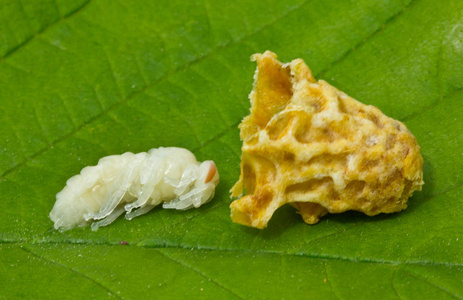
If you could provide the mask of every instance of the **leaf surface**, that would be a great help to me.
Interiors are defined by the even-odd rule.
[[[0,3],[0,196],[0,265],[1,299],[28,298],[179,298],[187,294],[192,298],[248,299],[252,298],[383,299],[402,298],[463,299],[463,68],[463,3],[459,1],[387,0],[350,2],[338,0],[247,1],[111,1],[107,0],[73,1],[23,0]],[[327,216],[314,226],[306,225],[290,206],[280,208],[264,231],[233,224],[229,217],[229,190],[239,176],[240,146],[238,124],[249,111],[249,98],[255,65],[248,60],[251,54],[269,49],[278,54],[281,61],[302,57],[318,79],[324,79],[363,103],[375,105],[389,116],[403,121],[417,138],[425,161],[423,190],[409,199],[409,208],[398,214],[369,217],[353,212]],[[67,179],[104,156],[126,152],[140,152],[164,145],[191,148],[199,160],[214,159],[222,176],[213,201],[197,209],[180,212],[158,209],[131,221],[120,219],[96,232],[84,227],[62,233],[54,230],[48,214]]]

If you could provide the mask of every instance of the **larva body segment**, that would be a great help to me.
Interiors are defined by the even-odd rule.
[[[126,219],[130,220],[135,217],[146,213],[156,206],[162,203],[164,208],[179,209],[183,210],[199,206],[211,200],[214,195],[215,189],[219,181],[219,175],[213,161],[198,162],[193,154],[185,149],[173,147],[165,148],[163,147],[136,154],[129,152],[119,155],[108,156],[100,159],[96,166],[85,167],[81,173],[70,178],[63,190],[56,195],[56,202],[50,214],[50,219],[55,223],[54,228],[62,230],[68,230],[76,226],[84,226],[93,221],[92,231],[109,224],[122,214],[126,212]]]

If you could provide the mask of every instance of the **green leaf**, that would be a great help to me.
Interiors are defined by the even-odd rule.
[[[401,0],[349,1],[337,0],[199,1],[21,0],[0,3],[0,211],[0,299],[31,298],[182,298],[238,299],[263,298],[372,299],[463,298],[463,13],[463,1]],[[388,115],[403,121],[418,139],[425,161],[423,190],[410,198],[408,210],[397,214],[370,217],[354,212],[327,216],[314,226],[306,225],[290,206],[281,208],[264,231],[233,224],[229,217],[229,189],[238,178],[240,149],[238,124],[249,111],[249,99],[255,64],[248,61],[251,53],[273,50],[283,62],[302,57],[316,75],[364,103],[375,105]],[[106,155],[145,151],[158,146],[181,146],[192,150],[200,160],[214,159],[222,176],[214,200],[201,208],[182,212],[158,209],[131,221],[120,219],[94,233],[87,227],[64,232],[54,231],[48,214],[67,179]]]

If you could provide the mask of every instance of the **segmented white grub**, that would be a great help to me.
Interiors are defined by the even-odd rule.
[[[99,227],[108,225],[126,211],[125,219],[129,220],[146,213],[159,204],[163,203],[163,208],[185,210],[194,207],[198,207],[212,199],[219,180],[219,175],[213,161],[198,162],[193,154],[186,149],[173,147],[164,148],[160,147],[149,151],[136,154],[129,152],[123,154],[103,157],[96,166],[85,167],[79,174],[70,178],[63,190],[56,195],[56,202],[50,214],[50,218],[54,223],[55,229],[67,230],[77,226],[84,226],[93,221],[91,229],[96,231]]]

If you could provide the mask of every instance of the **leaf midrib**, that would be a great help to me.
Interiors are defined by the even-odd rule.
[[[28,245],[58,245],[87,246],[96,247],[100,246],[119,247],[130,247],[142,249],[152,249],[158,251],[166,250],[170,249],[183,250],[211,251],[212,252],[250,254],[260,254],[279,255],[291,257],[299,257],[311,259],[341,261],[355,263],[386,265],[395,266],[400,265],[421,266],[430,267],[434,266],[457,267],[463,267],[463,263],[451,263],[425,260],[421,261],[408,261],[392,260],[369,258],[356,258],[338,255],[325,255],[305,253],[290,253],[282,251],[268,250],[243,249],[204,247],[193,247],[190,245],[162,245],[156,246],[135,244],[121,245],[118,243],[91,243],[67,241],[63,242],[49,242],[51,241],[35,243],[13,242],[8,242],[0,241],[0,245],[12,245],[17,246],[21,249],[25,247],[29,251],[33,252],[33,250],[27,248]]]
[[[284,255],[289,256],[306,257],[315,259],[328,260],[345,261],[355,263],[363,263],[385,265],[396,267],[400,265],[417,265],[430,267],[435,266],[441,266],[441,264],[428,264],[408,262],[377,261],[371,260],[353,260],[340,257],[312,257],[305,255],[301,255],[284,253],[280,253],[268,251],[247,251],[227,250],[221,249],[216,251],[242,253],[246,252],[253,253]],[[174,259],[172,256],[168,255],[162,250],[175,248],[179,250],[179,246],[166,248],[152,248],[159,254],[181,267],[191,271],[207,279],[221,289],[240,299],[245,299],[245,297],[239,295],[230,288],[200,270],[195,268],[181,260]],[[73,273],[91,282],[97,286],[107,291],[111,295],[123,300],[123,298],[106,286],[90,276],[79,271],[72,267],[67,266],[51,259],[45,257],[27,248],[21,246],[19,248],[23,251],[36,257]],[[447,289],[418,276],[409,270],[408,271],[408,275],[413,277],[437,288],[449,295],[457,299],[462,299]],[[394,269],[393,273],[391,285],[397,296],[400,298],[400,295],[398,294],[394,284],[394,279],[397,269]],[[333,289],[330,283],[331,290],[334,295],[339,298]],[[326,271],[326,261],[325,263],[325,273],[327,278],[329,277]],[[124,247],[132,247],[129,245],[124,245]],[[196,249],[200,251],[209,249]],[[187,250],[191,251],[190,246]],[[450,265],[446,264],[444,265],[448,267]],[[461,266],[459,265],[451,265],[454,266]]]
[[[199,247],[195,247],[191,245],[151,245],[144,245],[143,243],[147,239],[143,239],[127,246],[143,248],[162,249],[181,249],[190,250],[194,248],[198,250],[214,251],[259,253],[262,254],[273,254],[303,257],[318,259],[328,259],[364,263],[370,263],[396,265],[398,264],[431,266],[435,265],[442,266],[463,266],[463,263],[454,263],[430,261],[397,261],[389,260],[367,259],[358,259],[340,256],[320,255],[316,255],[308,253],[289,253],[282,251],[256,250],[254,249],[220,248],[209,247],[203,246]],[[88,242],[80,242],[69,240],[62,242],[45,241],[37,242],[33,240],[29,241],[13,240],[0,240],[0,245],[15,245],[19,246],[28,245],[71,245],[94,246],[121,246],[117,243],[95,243],[94,241]],[[458,184],[434,193],[427,198],[428,200],[441,195],[445,194],[463,186],[463,184]],[[315,238],[304,243],[309,244],[316,240],[319,240],[338,233],[339,232],[333,232],[326,235]],[[180,224],[182,222],[177,222],[163,229],[166,230]],[[360,222],[346,229],[348,230],[360,224]],[[201,215],[199,214],[188,219],[189,221]],[[224,207],[221,205],[210,209],[218,209]],[[54,230],[52,227],[50,230]]]

